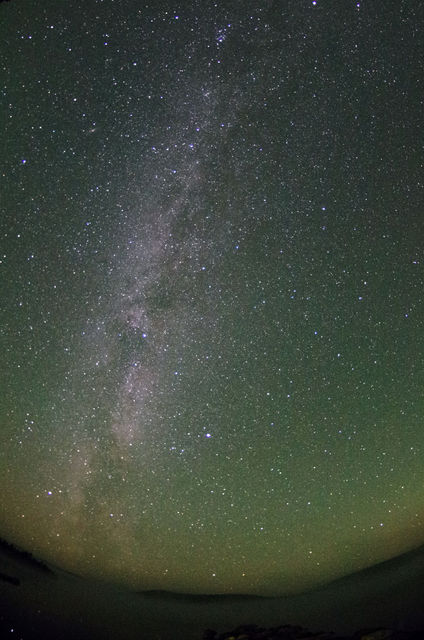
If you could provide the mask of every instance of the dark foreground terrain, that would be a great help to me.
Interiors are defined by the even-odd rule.
[[[161,640],[297,640],[308,638],[324,640],[424,640],[424,555],[424,547],[333,582],[321,588],[296,596],[272,598],[241,595],[192,595],[156,591],[136,593],[118,586],[87,580],[45,563],[4,541],[0,541],[0,638],[31,640]]]
[[[253,625],[240,625],[231,631],[218,634],[213,630],[206,630],[203,635],[203,640],[317,640],[422,640],[424,637],[424,631],[403,631],[384,628],[370,629],[363,629],[356,631],[353,635],[345,636],[336,635],[335,633],[322,631],[312,632],[299,626],[285,625],[269,628],[264,628]]]

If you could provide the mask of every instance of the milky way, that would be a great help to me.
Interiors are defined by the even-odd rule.
[[[379,15],[367,2],[226,3],[148,4],[87,1],[68,7],[29,1],[1,5],[2,99],[7,108],[1,214],[3,298],[1,321],[2,381],[0,535],[69,570],[124,583],[138,589],[165,589],[191,592],[281,594],[302,590],[383,560],[422,543],[422,405],[423,359],[422,152],[420,148],[422,61],[410,42],[420,39],[418,11],[401,2]]]

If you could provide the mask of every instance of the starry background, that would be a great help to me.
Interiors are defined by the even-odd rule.
[[[208,0],[187,2],[15,0],[0,5],[1,131],[1,325],[0,534],[45,559],[83,575],[104,578],[136,588],[201,593],[289,594],[309,588],[394,556],[424,543],[423,294],[423,7],[420,3],[337,0]]]

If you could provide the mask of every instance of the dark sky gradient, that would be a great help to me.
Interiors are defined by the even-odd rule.
[[[1,142],[1,312],[0,535],[70,571],[120,582],[138,589],[158,589],[197,593],[291,594],[382,561],[423,544],[424,274],[423,164],[424,4],[413,2],[263,0],[182,2],[15,0],[0,6]]]

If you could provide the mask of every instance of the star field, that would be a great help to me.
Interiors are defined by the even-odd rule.
[[[0,535],[70,571],[124,583],[134,588],[206,593],[286,594],[309,588],[389,558],[423,543],[423,315],[424,311],[422,89],[423,82],[422,9],[402,1],[377,7],[369,1],[224,2],[123,2],[87,0],[70,4],[13,0],[0,6],[2,149],[1,190],[1,320]]]

